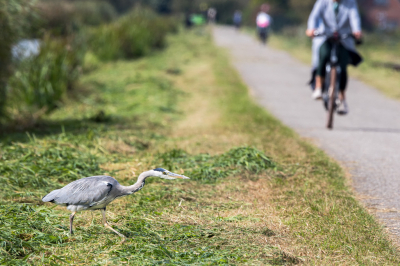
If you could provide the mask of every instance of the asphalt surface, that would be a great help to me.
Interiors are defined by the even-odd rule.
[[[390,99],[371,87],[355,79],[350,79],[348,87],[347,100],[350,112],[347,116],[334,116],[334,129],[330,131],[325,128],[326,114],[320,101],[311,100],[311,91],[306,84],[310,76],[310,66],[305,65],[291,57],[288,53],[263,46],[252,36],[237,31],[229,27],[214,27],[214,39],[217,45],[228,50],[235,67],[257,101],[285,124],[292,128],[302,136],[308,138],[340,163],[351,175],[353,187],[361,200],[369,209],[374,211],[379,220],[388,228],[394,239],[399,243],[400,235],[400,102]]]

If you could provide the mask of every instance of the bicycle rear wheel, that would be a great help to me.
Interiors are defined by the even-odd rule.
[[[329,129],[332,129],[333,127],[333,117],[336,106],[336,102],[335,101],[337,96],[336,93],[336,87],[337,71],[336,67],[332,67],[331,72],[330,80],[330,84],[328,94],[329,99],[328,100],[328,112],[327,123],[326,127]]]

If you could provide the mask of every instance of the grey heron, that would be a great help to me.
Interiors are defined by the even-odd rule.
[[[70,234],[73,234],[72,226],[75,214],[80,211],[91,210],[101,210],[103,218],[103,225],[117,234],[125,240],[126,237],[112,228],[107,222],[105,213],[107,205],[117,198],[135,193],[144,187],[146,178],[152,176],[167,179],[174,179],[178,178],[185,179],[190,179],[183,175],[176,174],[162,168],[155,168],[157,169],[147,171],[140,174],[136,183],[130,186],[122,186],[115,178],[108,176],[93,176],[80,179],[72,182],[60,189],[54,190],[42,198],[42,202],[49,202],[64,206],[73,213],[69,217],[70,225]]]

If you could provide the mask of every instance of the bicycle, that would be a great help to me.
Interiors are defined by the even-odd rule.
[[[336,109],[339,101],[338,97],[339,91],[339,84],[342,70],[339,64],[338,53],[338,48],[342,40],[346,38],[354,38],[353,34],[341,34],[343,35],[334,34],[333,36],[329,36],[328,39],[332,44],[332,47],[330,59],[326,65],[326,72],[325,81],[323,85],[322,92],[322,97],[324,106],[327,111],[327,122],[326,126],[329,130],[333,128],[333,116]],[[325,35],[320,33],[316,32],[314,34],[315,37],[319,36],[323,36]],[[356,44],[361,44],[361,41],[356,41]]]
[[[267,42],[269,33],[269,29],[268,27],[264,27],[264,28],[259,27],[257,30],[258,32],[258,36],[261,42],[265,45]]]

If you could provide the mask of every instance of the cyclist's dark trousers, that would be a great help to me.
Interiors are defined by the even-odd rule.
[[[349,54],[345,47],[341,44],[339,44],[337,50],[337,54],[338,60],[341,70],[341,75],[339,85],[339,89],[343,92],[346,88],[348,76],[347,71],[347,66],[349,63]],[[323,77],[323,79],[326,75],[326,64],[330,61],[331,53],[331,52],[333,45],[330,41],[327,40],[326,42],[321,45],[319,53],[319,64],[317,68],[317,75]]]
[[[268,38],[268,27],[263,28],[259,27],[258,28],[258,33],[261,40],[265,43]]]

